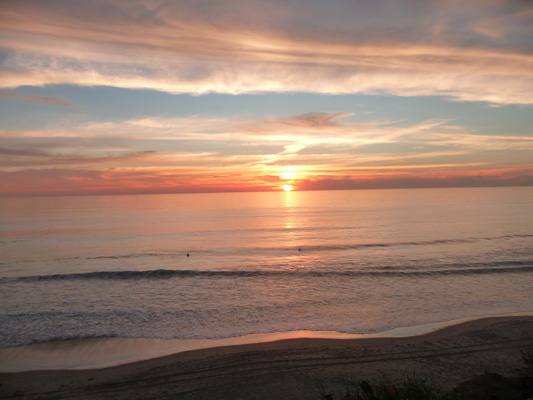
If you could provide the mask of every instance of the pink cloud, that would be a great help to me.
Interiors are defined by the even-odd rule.
[[[380,7],[371,2],[340,2],[326,5],[272,1],[232,1],[225,2],[184,2],[121,1],[79,4],[75,8],[67,1],[48,3],[10,2],[4,9],[5,18],[0,21],[3,34],[0,43],[7,53],[0,79],[0,87],[12,88],[24,85],[72,84],[89,86],[96,85],[152,89],[175,93],[206,93],[309,92],[335,94],[352,93],[386,93],[403,96],[437,95],[463,101],[484,101],[497,104],[533,104],[533,58],[530,46],[532,39],[527,17],[533,8],[532,3],[467,0],[458,7],[454,1],[428,1],[423,3],[403,0]]]
[[[25,100],[35,102],[56,106],[65,107],[73,107],[72,103],[62,99],[42,96],[37,96],[23,95],[16,93],[0,91],[0,96],[8,97]]]

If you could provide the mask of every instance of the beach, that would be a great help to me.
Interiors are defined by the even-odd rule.
[[[336,393],[363,380],[420,378],[447,390],[486,372],[517,377],[524,365],[521,351],[530,351],[533,328],[533,280],[532,187],[518,188],[486,188],[267,193],[217,193],[143,196],[113,196],[1,199],[0,231],[0,287],[4,298],[0,306],[0,398],[66,399],[320,399],[320,393]]]
[[[319,386],[332,393],[344,390],[348,381],[355,384],[363,380],[378,380],[384,377],[391,380],[403,379],[415,376],[445,389],[456,387],[460,383],[487,373],[513,377],[523,373],[525,366],[521,352],[533,349],[533,317],[515,316],[478,319],[443,328],[426,334],[406,337],[384,337],[349,339],[287,339],[270,342],[200,349],[113,367],[96,369],[31,371],[0,374],[2,398],[41,399],[271,399],[320,399]]]

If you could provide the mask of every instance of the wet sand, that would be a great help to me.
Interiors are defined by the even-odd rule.
[[[270,342],[200,349],[108,368],[77,370],[46,370],[0,374],[0,398],[37,399],[281,399],[319,399],[318,381],[330,392],[344,388],[346,381],[356,382],[363,379],[372,380],[384,376],[390,379],[399,379],[415,375],[446,388],[454,387],[461,382],[489,372],[509,376],[518,375],[524,367],[521,350],[533,351],[533,317],[516,316],[473,320],[419,336],[348,339],[289,339]]]

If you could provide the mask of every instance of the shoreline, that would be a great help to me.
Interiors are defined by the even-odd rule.
[[[319,380],[329,390],[342,390],[347,379],[355,381],[379,379],[384,376],[393,380],[416,376],[445,388],[451,388],[464,381],[488,372],[507,376],[516,374],[524,366],[520,351],[533,351],[533,316],[508,316],[476,319],[416,336],[360,338],[355,339],[295,338],[269,342],[228,346],[194,350],[107,368],[75,370],[53,370],[0,373],[0,398],[45,399],[75,398],[80,399],[152,399],[173,398],[188,399],[209,398],[232,399],[270,399],[274,398],[319,399],[316,385]]]
[[[287,340],[308,339],[341,340],[360,340],[382,338],[406,338],[420,336],[473,321],[498,318],[533,317],[533,312],[521,312],[495,315],[487,315],[459,318],[453,320],[391,329],[380,333],[362,334],[353,334],[334,331],[316,331],[304,330],[255,334],[219,339],[156,339],[134,338],[91,338],[44,342],[0,349],[0,373],[53,370],[82,370],[99,369],[120,366],[174,355],[186,352],[223,347],[253,345]]]
[[[533,316],[505,316],[471,320],[416,336],[360,338],[352,339],[296,338],[268,342],[217,347],[188,351],[112,367],[77,370],[52,370],[0,373],[0,398],[45,399],[106,399],[159,399],[168,398],[193,399],[204,398],[231,399],[270,399],[275,398],[318,399],[317,381],[330,389],[341,390],[347,379],[379,379],[385,376],[392,380],[415,376],[436,383],[445,388],[454,387],[461,382],[489,372],[506,376],[516,374],[523,365],[520,351],[533,351]]]

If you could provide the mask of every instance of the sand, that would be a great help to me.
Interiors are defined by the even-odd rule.
[[[525,366],[520,350],[533,352],[533,317],[517,316],[473,320],[418,336],[348,339],[289,339],[270,342],[200,349],[113,367],[81,370],[46,370],[0,374],[0,398],[35,399],[270,399],[320,399],[318,382],[329,392],[341,390],[347,382],[377,379],[383,376],[393,380],[415,375],[446,388],[456,387],[460,382],[488,373],[514,376],[522,374]]]

